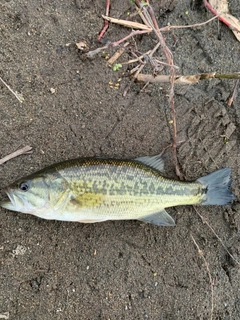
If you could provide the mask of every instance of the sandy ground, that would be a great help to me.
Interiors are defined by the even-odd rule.
[[[173,228],[159,227],[134,221],[112,221],[96,224],[83,224],[41,220],[31,216],[0,209],[0,318],[17,320],[54,319],[128,319],[189,319],[211,319],[211,287],[207,268],[191,238],[192,234],[205,257],[213,282],[213,320],[239,319],[240,307],[240,279],[239,264],[231,258],[211,230],[201,220],[192,207],[180,207],[167,210],[176,220],[177,226]],[[117,72],[106,66],[106,55],[112,54],[113,49],[97,55],[93,60],[86,60],[73,44],[85,39],[93,50],[101,45],[96,40],[103,23],[101,16],[104,12],[105,1],[2,0],[0,4],[0,76],[15,90],[23,95],[24,101],[21,105],[7,88],[0,84],[0,158],[26,145],[31,145],[34,150],[32,154],[16,158],[0,166],[1,188],[20,177],[61,160],[86,156],[97,156],[129,158],[160,153],[171,141],[171,113],[168,102],[168,85],[149,85],[146,90],[141,92],[143,85],[133,84],[125,98],[122,93],[130,81],[126,73],[131,66],[125,66]],[[233,191],[239,200],[239,132],[240,94],[229,108],[227,102],[233,90],[234,80],[207,80],[193,86],[181,87],[176,85],[175,98],[178,127],[178,140],[186,140],[178,149],[180,168],[186,180],[193,180],[223,167],[232,167]],[[216,71],[220,73],[240,71],[240,45],[229,29],[216,20],[202,27],[175,30],[165,34],[167,43],[173,54],[175,64],[180,67],[178,74],[192,74]],[[231,205],[220,207],[199,207],[199,213],[207,220],[236,260],[240,261],[240,208],[237,200]],[[185,25],[205,21],[213,17],[203,6],[201,1],[180,0],[176,1],[155,1],[151,2],[160,25]],[[129,0],[112,1],[111,16],[124,19],[135,9]],[[130,41],[132,47],[143,53],[151,49],[156,42],[154,35],[142,35]],[[105,37],[112,40],[117,40],[127,35],[130,30],[117,25],[111,25]],[[166,176],[176,178],[172,150],[168,149],[166,156]],[[240,18],[239,0],[229,0],[229,6],[232,14]],[[111,88],[108,82],[117,83],[121,77],[119,89]],[[119,61],[126,61],[133,57],[127,52]],[[157,55],[163,60],[162,50],[158,50]]]

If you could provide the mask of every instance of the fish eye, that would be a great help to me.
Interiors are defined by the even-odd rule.
[[[25,181],[21,183],[20,184],[19,186],[21,190],[25,192],[29,190],[29,183]]]

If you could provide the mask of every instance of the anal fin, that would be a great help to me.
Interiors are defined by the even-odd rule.
[[[137,219],[146,223],[150,223],[159,226],[175,226],[175,222],[173,218],[165,211],[165,209],[160,210],[162,211],[140,218],[141,219]]]

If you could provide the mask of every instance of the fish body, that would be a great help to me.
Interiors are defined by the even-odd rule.
[[[170,226],[175,225],[174,219],[164,210],[168,207],[183,205],[204,204],[225,204],[231,202],[234,197],[230,190],[230,169],[226,168],[215,172],[194,182],[184,182],[168,179],[162,176],[163,162],[161,155],[150,157],[143,157],[132,160],[85,158],[70,160],[53,165],[17,181],[6,189],[10,202],[1,202],[0,206],[15,211],[32,214],[45,219],[52,219],[66,221],[77,221],[87,223],[111,220],[125,220],[134,219],[159,225]]]

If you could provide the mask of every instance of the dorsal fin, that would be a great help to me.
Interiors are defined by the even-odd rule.
[[[164,161],[162,153],[157,155],[153,156],[145,156],[136,158],[133,160],[140,162],[157,170],[161,172],[163,172],[164,168]]]

